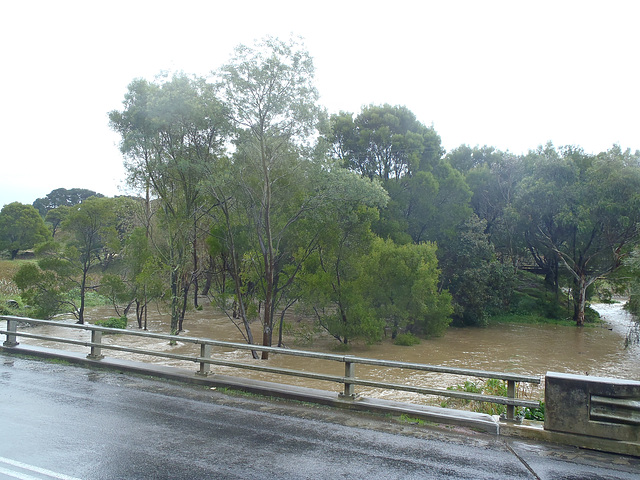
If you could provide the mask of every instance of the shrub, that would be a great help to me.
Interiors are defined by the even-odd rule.
[[[529,420],[544,421],[545,419],[545,406],[544,402],[540,402],[540,407],[536,408],[530,408],[526,407],[524,410],[524,418]]]
[[[488,379],[486,382],[477,384],[470,381],[465,381],[464,385],[458,385],[447,387],[448,390],[453,390],[462,391],[470,393],[477,393],[495,396],[507,396],[507,385],[505,381],[496,379]],[[501,404],[495,404],[487,402],[469,401],[469,400],[449,398],[441,402],[441,406],[445,408],[460,408],[466,406],[472,411],[494,415],[500,415],[506,413],[506,406]],[[516,410],[516,416],[523,416],[527,419],[540,421],[544,421],[545,410],[544,403],[542,401],[539,408],[523,408],[518,407]]]
[[[452,387],[447,387],[448,390],[456,390],[465,392],[501,396],[506,396],[506,386],[504,381],[494,379],[490,379],[485,383],[481,383],[477,384],[470,381],[465,381],[464,385],[456,385]],[[451,398],[442,403],[442,406],[453,408],[459,408],[467,404],[472,411],[494,415],[499,415],[506,412],[506,408],[504,405],[485,402],[472,401],[461,399],[455,399]]]
[[[126,315],[121,317],[112,317],[108,319],[100,320],[95,322],[96,325],[101,326],[107,328],[113,328],[126,329],[127,325],[127,319]]]
[[[403,333],[396,336],[394,343],[395,345],[406,346],[412,346],[420,344],[420,339],[414,335],[410,333]]]

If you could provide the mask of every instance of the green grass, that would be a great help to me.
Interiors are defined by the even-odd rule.
[[[489,317],[488,321],[488,325],[515,324],[538,325],[554,325],[571,327],[575,327],[576,323],[570,318],[550,318],[533,314],[502,314]],[[594,318],[590,318],[590,321],[586,321],[584,327],[593,327],[601,324],[601,320]]]
[[[508,395],[507,390],[507,385],[505,381],[496,379],[487,379],[486,381],[475,382],[467,381],[463,384],[447,387],[447,390],[452,390],[480,394],[505,397]],[[442,408],[467,409],[476,412],[492,415],[500,415],[506,413],[506,405],[471,400],[452,398],[448,398],[440,403]],[[539,421],[544,421],[545,410],[543,401],[541,407],[532,409],[519,407],[516,408],[516,416],[521,416],[527,419]]]
[[[447,387],[447,390],[452,390],[470,393],[497,396],[507,396],[507,387],[505,381],[494,379],[489,379],[484,382],[475,382],[467,381],[462,385],[458,385]],[[486,402],[472,401],[463,399],[449,398],[440,403],[443,408],[467,408],[472,411],[494,415],[499,415],[506,412],[506,406],[501,404],[497,404]]]
[[[399,421],[403,423],[407,423],[415,425],[425,425],[425,420],[416,417],[412,417],[406,414],[401,414]]]
[[[488,322],[489,325],[496,324],[518,324],[541,325],[552,325],[571,326],[575,326],[575,322],[570,319],[550,318],[534,314],[500,314],[489,317]]]

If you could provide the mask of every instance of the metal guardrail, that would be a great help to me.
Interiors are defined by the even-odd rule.
[[[213,340],[140,331],[109,328],[86,324],[82,325],[12,316],[0,316],[0,320],[6,320],[7,330],[0,330],[0,334],[6,335],[5,347],[18,346],[17,337],[30,338],[89,347],[91,352],[86,357],[95,360],[103,359],[102,349],[106,349],[199,363],[198,375],[206,375],[210,373],[210,365],[216,365],[300,377],[343,384],[344,389],[341,395],[347,398],[356,398],[355,385],[395,390],[506,405],[507,409],[506,419],[515,420],[515,406],[534,408],[539,407],[539,402],[517,398],[517,382],[537,384],[541,382],[540,377],[525,375],[424,364],[411,363],[324,353]],[[356,377],[355,367],[357,364],[451,374],[455,375],[504,380],[507,384],[507,396],[494,396],[437,388],[422,387],[363,379]],[[345,376],[340,376],[309,372],[263,365],[258,365],[211,358],[212,347],[260,351],[345,363]],[[200,356],[184,355],[102,343],[102,333],[136,336],[195,344],[200,346]],[[91,341],[84,341],[17,331],[20,323],[27,323],[31,325],[51,325],[65,328],[86,330],[91,332]]]

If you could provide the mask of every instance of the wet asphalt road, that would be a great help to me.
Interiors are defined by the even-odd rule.
[[[402,423],[383,417],[297,403],[236,395],[139,376],[0,355],[0,478],[47,479],[325,479],[418,479],[441,478],[476,479],[640,479],[640,459],[520,441],[461,430],[450,431]]]

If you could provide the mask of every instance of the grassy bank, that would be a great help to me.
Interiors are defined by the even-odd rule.
[[[35,261],[33,260],[14,260],[0,259],[0,313],[6,315],[16,315],[21,316],[25,315],[25,308],[19,294],[19,290],[13,281],[13,277],[22,265]],[[15,305],[15,301],[19,307],[9,305]]]
[[[519,271],[517,276],[515,286],[508,305],[503,305],[501,309],[496,309],[487,318],[487,325],[512,324],[576,326],[573,316],[573,301],[563,289],[555,293],[545,283],[542,276],[523,271]],[[585,325],[600,325],[601,321],[598,313],[588,306],[585,311]]]
[[[0,314],[5,315],[11,315],[29,317],[33,315],[33,309],[24,303],[20,295],[20,291],[13,280],[14,276],[21,266],[28,263],[35,263],[36,259],[18,259],[14,260],[0,259]],[[90,291],[86,293],[85,302],[85,307],[99,306],[110,304],[109,300],[105,297],[97,293]],[[68,295],[68,299],[73,303],[79,305],[80,296],[78,291],[71,291]]]
[[[575,327],[576,323],[570,318],[550,318],[534,314],[502,314],[500,315],[495,315],[490,317],[488,321],[488,325],[509,324],[518,324],[541,325],[550,325],[571,326]]]

